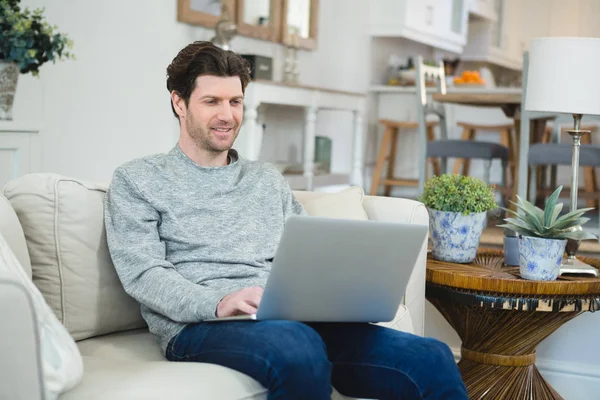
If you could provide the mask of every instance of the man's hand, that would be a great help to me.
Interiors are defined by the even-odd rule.
[[[230,294],[224,297],[218,304],[216,312],[216,316],[220,318],[225,317],[248,314],[255,314],[262,297],[263,291],[262,287],[249,287]]]

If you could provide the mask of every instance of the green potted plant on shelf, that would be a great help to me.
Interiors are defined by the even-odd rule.
[[[559,186],[547,200],[543,210],[531,203],[517,196],[517,203],[511,202],[517,206],[518,211],[504,209],[508,214],[513,216],[503,219],[506,223],[498,226],[510,229],[518,233],[519,266],[521,278],[532,280],[555,280],[559,276],[567,239],[577,240],[598,239],[592,234],[582,230],[581,226],[590,220],[582,215],[594,208],[585,208],[572,211],[559,217],[563,207],[563,203],[556,203],[563,187]]]
[[[57,32],[57,26],[50,26],[43,16],[43,9],[37,9],[33,11],[27,8],[20,10],[20,0],[0,0],[0,120],[12,120],[12,107],[19,74],[31,73],[36,77],[42,65],[49,61],[75,58],[69,51],[72,47],[72,41],[65,35]]]
[[[487,212],[498,207],[495,200],[493,187],[478,179],[469,176],[444,174],[446,175],[436,176],[427,181],[422,194],[418,199],[428,208],[429,214],[430,237],[432,244],[432,256],[438,260],[461,263],[469,263],[475,259],[482,231],[485,225]]]

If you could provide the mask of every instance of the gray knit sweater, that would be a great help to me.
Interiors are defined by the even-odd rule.
[[[233,150],[229,151],[233,162],[224,167],[199,167],[177,146],[167,154],[154,155],[128,162],[115,171],[105,202],[105,221],[108,244],[113,263],[126,292],[140,303],[142,314],[152,333],[156,335],[164,353],[168,343],[185,325],[215,316],[217,304],[223,297],[244,287],[257,286],[264,287],[287,216],[306,213],[295,199],[289,187],[280,173],[269,164],[244,160]]]

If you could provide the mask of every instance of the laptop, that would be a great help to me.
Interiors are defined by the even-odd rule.
[[[403,296],[414,265],[426,239],[428,226],[375,221],[352,220],[307,216],[293,216],[288,218],[256,314],[206,319],[211,322],[241,320],[291,320],[307,322],[388,322],[394,318]]]

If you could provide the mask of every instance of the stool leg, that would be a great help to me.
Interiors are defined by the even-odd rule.
[[[438,159],[433,157],[432,156],[431,161],[433,168],[433,175],[435,176],[439,176],[440,174],[440,164]],[[433,141],[435,140],[434,127],[432,126],[427,126],[427,133],[428,141]]]
[[[465,163],[468,161],[462,158],[458,158],[455,160],[453,173],[456,174],[460,174],[460,172],[462,168],[464,174],[465,168]],[[471,134],[471,130],[468,128],[464,128],[461,136],[461,140],[470,140]]]
[[[398,128],[392,130],[391,137],[391,142],[388,160],[387,177],[389,179],[394,179],[394,173],[396,153],[398,134]],[[391,192],[392,184],[391,186],[389,183],[384,185],[384,196],[390,196]]]
[[[537,195],[537,171],[538,167],[536,165],[532,165],[529,169],[530,169],[530,180],[531,184],[529,186],[530,191],[529,194],[529,200],[530,202],[535,204]]]
[[[448,162],[447,158],[443,157],[445,158],[441,158],[440,168],[441,170],[441,174],[446,174],[447,172],[447,168]]]
[[[505,163],[505,168],[507,168],[508,172],[507,176],[510,176],[511,182],[513,182],[515,174],[514,159],[515,159],[514,155],[514,151],[512,133],[512,129],[505,129],[500,132],[501,144],[509,149],[509,158],[507,163]],[[508,178],[507,180],[504,186],[508,185]]]
[[[468,159],[464,159],[463,168],[463,175],[465,176],[469,176],[471,159],[467,158]],[[469,134],[468,140],[472,140],[471,141],[475,140],[476,134],[476,133],[475,129],[470,129]]]
[[[558,166],[556,165],[551,165],[550,168],[550,187],[554,188],[557,187],[557,170]]]
[[[391,140],[393,127],[386,127],[380,148],[375,170],[373,174],[370,194],[374,196],[377,194],[377,191],[381,177],[381,175],[386,158],[386,154]]]
[[[490,175],[492,160],[490,159],[484,161],[484,182],[488,184],[490,183]]]
[[[508,201],[511,197],[512,193],[509,192],[508,179],[507,180],[508,170],[508,162],[505,160],[501,160],[502,168],[502,199],[504,207],[506,208],[510,205]]]

